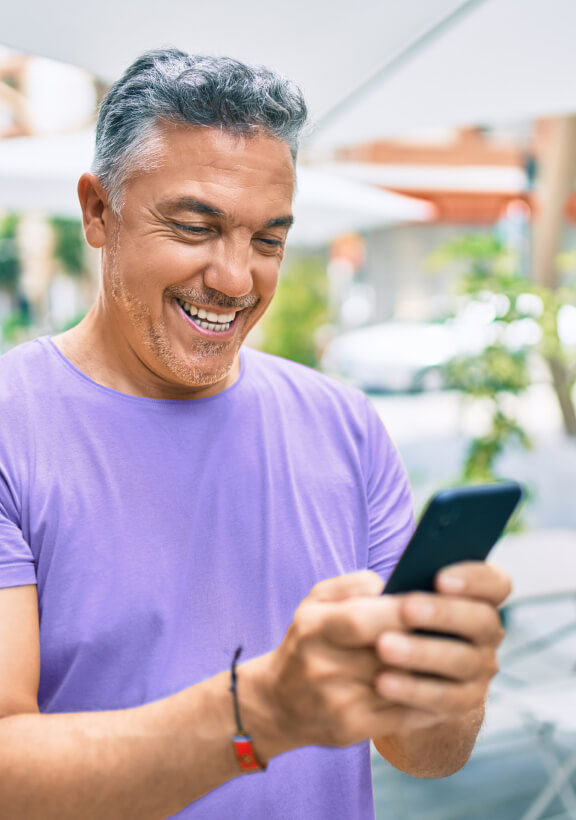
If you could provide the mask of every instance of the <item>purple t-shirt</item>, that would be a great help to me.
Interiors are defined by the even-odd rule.
[[[368,567],[387,577],[413,530],[411,494],[402,464],[371,404],[362,394],[302,366],[246,348],[242,350],[241,375],[231,387],[214,396],[195,400],[159,400],[130,396],[99,385],[77,370],[46,337],[22,345],[0,358],[0,587],[37,583],[40,615],[41,669],[39,708],[44,713],[120,709],[158,700],[228,668],[236,646],[244,646],[243,661],[278,646],[299,603],[319,580]],[[364,820],[374,817],[368,742],[345,749],[310,747],[273,758],[266,773],[241,777],[215,790],[177,815],[185,819]]]

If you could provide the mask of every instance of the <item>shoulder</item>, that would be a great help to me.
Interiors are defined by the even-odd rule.
[[[0,374],[12,369],[19,369],[22,367],[34,366],[41,362],[45,361],[49,353],[49,349],[50,341],[48,336],[41,336],[13,347],[6,352],[0,355]]]
[[[49,337],[42,336],[15,346],[0,356],[0,390],[5,390],[12,384],[22,385],[29,382],[31,386],[41,380],[48,378],[48,372],[50,368],[50,363],[55,359]]]
[[[51,363],[52,358],[47,337],[42,337],[17,346],[0,356],[0,417],[7,420],[17,427],[29,416],[35,406],[42,408],[45,404],[47,393],[54,380]]]
[[[244,349],[248,381],[254,391],[258,396],[258,401],[276,414],[278,418],[289,419],[293,425],[321,431],[321,435],[329,435],[352,440],[358,445],[375,435],[386,435],[384,427],[372,404],[361,391],[304,365],[252,349]]]
[[[21,388],[27,384],[32,386],[45,375],[47,359],[49,358],[48,343],[47,337],[41,337],[16,346],[0,356],[0,397],[4,396],[13,390]]]
[[[47,385],[51,382],[49,361],[49,352],[44,346],[42,338],[24,343],[12,349],[0,357],[0,478],[4,487],[8,486],[12,498],[16,498],[19,494],[16,488],[21,486],[27,469],[33,456],[37,434],[43,426],[37,422],[45,417],[47,402]],[[0,503],[7,503],[5,497]]]
[[[306,402],[323,402],[353,407],[363,406],[366,402],[366,397],[362,392],[333,378],[302,364],[251,348],[243,348],[251,383],[257,387],[266,385],[282,391],[284,395],[297,397]]]

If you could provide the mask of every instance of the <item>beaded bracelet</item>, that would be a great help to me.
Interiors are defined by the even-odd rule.
[[[233,742],[236,756],[240,769],[244,772],[251,772],[262,771],[266,769],[266,764],[262,764],[254,751],[252,744],[252,737],[243,728],[240,715],[237,692],[237,685],[238,681],[236,668],[237,662],[242,651],[241,645],[235,652],[231,668],[231,682],[230,691],[233,697],[234,709],[237,731],[233,738]]]

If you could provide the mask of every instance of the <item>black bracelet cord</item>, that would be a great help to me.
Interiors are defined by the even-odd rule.
[[[237,668],[237,663],[242,651],[242,647],[240,645],[235,651],[231,667],[231,683],[230,688],[233,698],[235,718],[237,727],[237,733],[233,738],[233,742],[238,763],[242,772],[251,772],[264,771],[266,768],[266,763],[262,763],[258,757],[252,746],[252,737],[244,730],[241,719],[240,714],[237,691],[238,681]]]
[[[231,679],[230,692],[233,694],[234,710],[238,733],[242,735],[246,734],[242,725],[239,708],[237,692],[237,684],[238,680],[236,668],[238,660],[242,651],[242,646],[239,646],[236,650],[233,659],[231,669]]]

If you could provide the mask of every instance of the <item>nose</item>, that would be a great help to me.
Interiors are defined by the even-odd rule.
[[[216,243],[216,247],[212,246],[213,251],[210,262],[204,273],[204,282],[207,287],[232,297],[238,298],[249,294],[253,288],[253,276],[252,272],[253,252],[250,237],[245,237],[227,238],[223,237]]]

